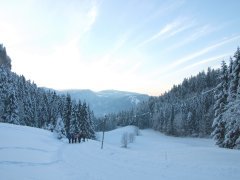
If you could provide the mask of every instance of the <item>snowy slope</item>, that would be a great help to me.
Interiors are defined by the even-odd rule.
[[[52,133],[39,129],[13,125],[0,123],[0,179],[9,180],[21,179],[48,180],[58,179],[63,180],[126,180],[130,179],[143,180],[147,179],[156,180],[162,179],[165,180],[203,180],[211,180],[215,179],[220,180],[240,180],[240,151],[234,150],[222,149],[214,146],[212,140],[205,139],[168,137],[152,130],[145,130],[141,131],[141,136],[137,136],[135,142],[131,144],[127,149],[121,147],[121,137],[124,132],[133,132],[133,127],[127,127],[118,129],[105,134],[105,141],[103,150],[100,149],[101,143],[97,141],[90,140],[87,142],[79,144],[68,144],[66,139],[62,141],[57,140]]]

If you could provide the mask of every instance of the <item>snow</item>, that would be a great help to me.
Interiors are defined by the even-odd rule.
[[[66,139],[59,141],[51,132],[35,128],[0,123],[0,179],[9,180],[21,179],[32,180],[51,180],[55,179],[64,180],[77,180],[81,179],[86,180],[125,180],[129,179],[144,180],[146,179],[157,180],[161,179],[166,180],[210,180],[214,179],[221,180],[240,180],[240,151],[219,148],[215,146],[213,141],[209,139],[168,137],[158,132],[151,130],[141,130],[134,143],[129,144],[128,148],[121,148],[121,137],[124,132],[134,132],[134,128],[130,126],[118,129],[105,133],[105,140],[103,149],[101,149],[101,142],[90,140],[84,143],[78,144],[68,144]],[[99,139],[101,139],[101,133],[99,133]]]
[[[133,96],[129,95],[129,100],[130,98],[131,103],[136,105],[140,103],[140,100],[135,96]]]

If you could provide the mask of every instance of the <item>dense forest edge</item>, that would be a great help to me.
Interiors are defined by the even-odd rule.
[[[59,139],[65,136],[76,133],[81,133],[88,138],[95,138],[95,134],[93,122],[95,117],[86,102],[72,100],[69,94],[58,96],[55,91],[39,88],[35,83],[25,79],[23,75],[18,75],[11,71],[11,59],[7,54],[4,46],[0,44],[0,122],[9,123],[45,129],[49,130],[55,133]]]
[[[222,147],[234,149],[240,149],[240,50],[238,47],[237,50],[229,60],[229,65],[227,65],[225,61],[222,61],[221,68],[216,70],[214,69],[208,68],[207,72],[203,71],[189,78],[185,78],[181,84],[173,86],[171,90],[158,97],[151,97],[148,101],[140,103],[137,108],[115,114],[106,115],[106,124],[105,128],[109,130],[114,129],[119,126],[134,125],[140,128],[150,128],[159,131],[168,135],[177,136],[206,137],[213,137],[219,147]],[[102,130],[104,126],[101,125],[96,128]]]
[[[7,54],[4,46],[0,44],[0,122],[9,123],[47,129],[55,132],[61,138],[69,134],[83,132],[89,138],[95,138],[95,130],[109,130],[114,129],[120,126],[134,125],[140,128],[151,128],[169,135],[176,136],[209,137],[213,137],[219,147],[235,149],[240,149],[240,51],[239,47],[232,57],[230,57],[228,66],[223,60],[220,69],[214,69],[208,68],[207,72],[203,71],[197,75],[189,78],[185,78],[181,84],[173,86],[171,90],[158,97],[152,97],[147,101],[140,103],[136,108],[126,111],[107,115],[103,118],[96,119],[86,102],[72,100],[70,95],[57,95],[56,92],[37,87],[35,83],[25,79],[22,75],[20,76],[11,71],[11,59]],[[98,124],[95,127],[94,123]]]

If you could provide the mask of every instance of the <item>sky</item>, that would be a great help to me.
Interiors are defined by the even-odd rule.
[[[0,0],[0,43],[6,47],[8,54],[12,60],[12,71],[33,81],[39,86],[61,90],[66,89],[90,89],[96,91],[111,89],[136,92],[152,95],[159,95],[171,89],[174,84],[179,84],[185,79],[209,68],[219,68],[222,60],[229,61],[229,57],[233,55],[240,43],[240,19],[240,0],[50,0]]]

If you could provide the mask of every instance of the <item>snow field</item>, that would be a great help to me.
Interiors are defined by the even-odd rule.
[[[121,128],[105,133],[104,149],[101,149],[101,141],[88,140],[87,142],[79,144],[68,144],[66,139],[59,142],[51,132],[40,129],[1,123],[0,124],[0,179],[9,180],[19,179],[50,180],[56,179],[63,180],[126,180],[130,179],[143,180],[149,179],[153,180],[157,180],[161,179],[166,180],[203,180],[211,180],[215,179],[222,180],[240,180],[240,151],[219,148],[215,146],[213,141],[209,139],[187,138],[168,137],[158,132],[151,130],[141,130],[141,135],[136,137],[135,142],[128,144],[128,148],[121,148],[121,137],[124,132],[130,133],[134,131],[132,126]],[[101,139],[101,133],[99,133],[99,139]]]

